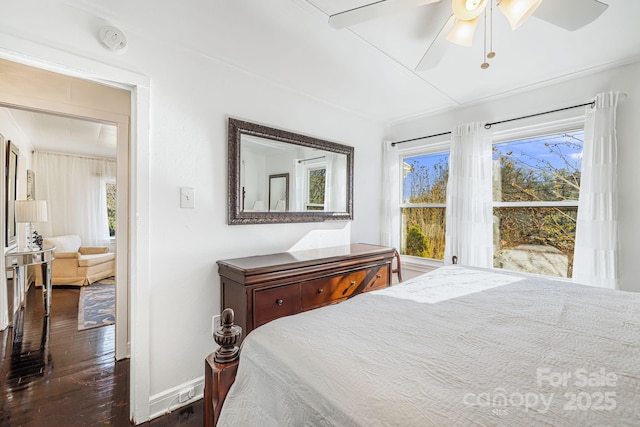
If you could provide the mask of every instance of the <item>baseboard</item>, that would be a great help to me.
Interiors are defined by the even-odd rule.
[[[195,379],[159,393],[150,396],[149,401],[149,419],[153,419],[167,414],[187,405],[191,404],[196,401],[203,398],[204,390],[204,376]],[[183,402],[179,402],[179,397],[181,393],[191,389],[189,388],[194,388],[194,397]]]

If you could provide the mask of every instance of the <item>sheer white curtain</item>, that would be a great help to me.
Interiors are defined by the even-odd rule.
[[[341,154],[333,153],[326,153],[326,169],[325,192],[325,211],[330,212],[346,212],[346,156]]]
[[[116,162],[103,159],[95,159],[70,155],[36,152],[33,159],[34,165],[36,188],[36,195],[38,199],[47,201],[48,213],[48,222],[38,224],[38,230],[44,237],[71,234],[77,234],[81,236],[83,246],[108,246],[109,236],[107,215],[105,186],[107,182],[115,182],[116,174]]]
[[[493,255],[492,236],[492,132],[484,128],[484,124],[476,122],[455,127],[452,131],[452,137],[449,164],[449,175],[447,187],[446,210],[446,230],[445,263],[451,263],[452,254],[457,256],[460,264],[482,267],[491,267]]]
[[[619,285],[618,265],[617,180],[617,159],[616,110],[619,97],[619,92],[597,94],[594,108],[587,112],[585,122],[582,168],[574,256],[573,279],[578,282],[594,286],[617,289]]]
[[[347,212],[347,156],[341,154],[336,156],[334,164],[334,171],[335,177],[333,187],[334,211],[339,212]]]
[[[297,212],[302,212],[306,211],[305,201],[306,187],[306,169],[303,163],[299,161],[301,159],[294,159],[293,162],[294,177],[293,182],[294,184],[293,189],[290,193],[291,200],[289,210]]]
[[[393,146],[390,141],[385,141],[383,145],[382,197],[381,240],[381,244],[400,250],[400,231],[401,227],[400,216],[400,161],[399,152],[397,146]]]

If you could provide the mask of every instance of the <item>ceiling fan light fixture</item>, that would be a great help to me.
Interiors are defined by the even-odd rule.
[[[470,21],[480,16],[486,7],[488,0],[452,0],[452,6],[453,12],[457,19],[460,20]]]
[[[513,31],[524,23],[535,11],[542,2],[542,0],[501,0],[498,5],[498,7],[508,20]]]
[[[472,46],[475,31],[479,21],[479,16],[474,19],[470,20],[465,20],[457,19],[454,26],[447,36],[446,35],[446,40],[459,45],[468,47]]]

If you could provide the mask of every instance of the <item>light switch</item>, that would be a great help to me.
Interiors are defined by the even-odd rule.
[[[186,187],[182,187],[181,189],[180,208],[194,208],[195,200],[195,192],[194,188]]]

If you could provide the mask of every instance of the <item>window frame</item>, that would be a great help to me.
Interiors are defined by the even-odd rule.
[[[311,163],[305,166],[305,211],[325,210],[326,204],[326,199],[322,204],[316,203],[311,203],[310,201],[311,193],[310,195],[311,187],[311,172],[324,169],[325,173],[324,192],[326,196],[326,170],[327,168],[326,161],[320,161],[322,162]],[[316,208],[323,208],[321,209],[309,209],[309,207]]]
[[[400,231],[399,235],[400,239],[400,252],[402,252],[403,238],[402,208],[444,208],[446,216],[446,203],[404,203],[403,198],[403,166],[405,158],[425,155],[450,154],[451,141],[449,139],[437,141],[427,145],[407,147],[409,148],[398,148],[399,174],[399,198],[398,205],[400,222],[397,226]],[[444,260],[440,260],[433,258],[427,258],[410,255],[400,254],[405,267],[414,267],[420,271],[425,271],[425,267],[429,269],[439,267],[444,264]]]
[[[540,137],[567,132],[584,131],[584,114],[560,120],[546,122],[533,125],[507,129],[494,132],[492,140],[492,146],[498,144],[532,138]],[[540,208],[553,207],[564,208],[569,207],[578,209],[579,200],[537,201],[507,202],[501,202],[492,200],[492,213],[495,208]],[[566,280],[571,280],[571,277],[566,277],[552,276],[539,273],[535,273],[521,272],[521,273],[544,277],[551,277],[555,279]],[[495,257],[495,252],[496,242],[493,242]],[[491,267],[500,270],[504,269],[497,267]]]
[[[532,126],[517,128],[494,132],[492,142],[492,146],[503,143],[545,136],[565,132],[573,132],[579,130],[584,131],[584,115],[579,117],[540,124]],[[550,201],[535,201],[513,202],[499,202],[492,200],[492,208],[511,207],[578,207],[578,200]]]
[[[106,235],[107,240],[113,241],[116,239],[117,231],[117,221],[116,223],[116,227],[114,230],[114,235],[112,236],[109,231],[108,224],[109,220],[108,209],[108,185],[112,185],[116,187],[116,195],[117,193],[117,183],[115,178],[110,178],[108,179],[103,179],[103,186],[105,197],[105,210],[107,214],[107,237]],[[116,198],[116,204],[117,202],[117,196]],[[117,205],[116,208],[117,211]]]
[[[492,145],[522,139],[532,138],[557,133],[584,129],[585,113],[569,115],[565,114],[556,115],[557,119],[545,120],[538,117],[531,119],[525,119],[520,126],[494,130],[492,137]],[[443,207],[446,211],[446,204],[419,204],[403,203],[403,166],[405,157],[444,153],[451,153],[451,138],[447,137],[425,144],[421,141],[411,144],[405,148],[398,148],[399,175],[398,204],[400,221],[397,225],[402,247],[402,208]],[[535,201],[527,202],[496,202],[492,201],[492,208],[509,207],[578,207],[578,201],[540,202]],[[402,261],[405,266],[421,271],[442,266],[445,261],[430,258],[426,258],[402,254]],[[572,280],[569,278],[556,277],[560,280]],[[546,277],[545,275],[537,274]]]

